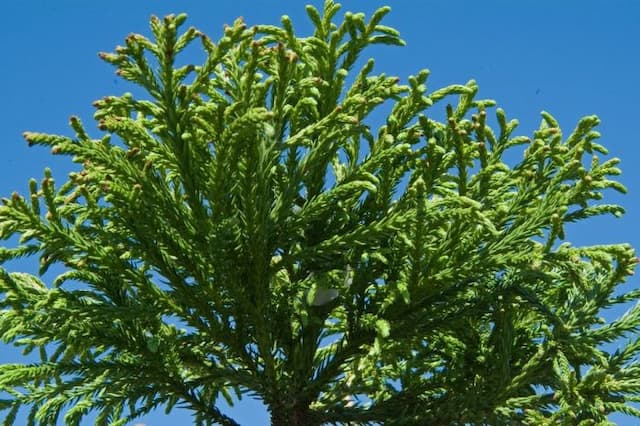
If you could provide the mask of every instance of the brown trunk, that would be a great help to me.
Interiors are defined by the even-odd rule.
[[[271,407],[271,426],[314,426],[317,424],[311,419],[311,415],[308,404],[299,403],[291,407],[286,407],[282,405],[278,407]]]

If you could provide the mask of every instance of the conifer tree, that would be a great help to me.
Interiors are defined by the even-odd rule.
[[[17,245],[0,249],[0,263],[26,256],[39,257],[39,276],[0,269],[0,338],[40,357],[36,363],[0,365],[0,404],[6,425],[12,425],[21,407],[28,411],[29,425],[78,425],[92,411],[96,425],[123,425],[159,407],[191,409],[196,425],[238,425],[220,410],[220,399],[259,398],[269,409],[272,425],[606,424],[609,413],[620,412],[639,417],[640,369],[638,365],[640,312],[637,306],[612,323],[600,318],[603,309],[637,300],[640,291],[620,288],[638,261],[627,244],[576,247],[565,241],[565,225],[599,215],[624,213],[620,206],[600,203],[606,189],[626,191],[616,180],[618,159],[602,160],[595,115],[582,118],[573,131],[564,135],[552,115],[543,112],[541,126],[531,137],[515,135],[517,124],[490,100],[478,99],[475,81],[428,91],[426,69],[404,80],[374,72],[374,61],[360,58],[364,49],[373,44],[403,45],[397,31],[380,23],[389,8],[378,9],[371,17],[349,12],[336,24],[339,5],[328,0],[322,11],[306,6],[315,30],[308,38],[296,35],[291,20],[285,16],[281,26],[246,26],[240,18],[215,42],[194,28],[182,29],[186,15],[151,18],[152,38],[133,33],[113,52],[99,56],[117,68],[117,74],[142,88],[146,96],[108,96],[94,103],[101,137],[94,140],[77,117],[70,118],[73,137],[26,132],[27,143],[49,147],[54,155],[70,156],[78,169],[59,185],[46,169],[42,181],[30,180],[28,195],[13,194],[0,206],[0,239],[20,238]],[[181,50],[198,39],[207,55],[203,64],[179,66]],[[47,283],[42,276],[55,263],[64,271]],[[604,350],[622,339],[630,339],[618,350]],[[386,111],[382,123],[370,116],[377,110]],[[447,113],[444,123],[433,118],[439,110]]]

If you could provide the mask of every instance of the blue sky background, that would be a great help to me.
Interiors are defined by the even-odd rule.
[[[388,1],[393,9],[385,23],[400,30],[407,47],[377,47],[365,53],[376,58],[376,70],[405,78],[423,68],[431,69],[430,91],[452,83],[463,83],[472,78],[478,80],[481,97],[496,99],[509,117],[521,120],[520,134],[529,134],[539,125],[541,109],[553,113],[567,134],[582,115],[597,114],[601,119],[602,142],[614,157],[622,157],[623,183],[630,189],[627,197],[609,193],[608,201],[622,203],[628,210],[623,218],[604,217],[569,228],[567,239],[576,244],[629,242],[640,249],[640,212],[638,204],[640,189],[640,139],[637,127],[640,122],[640,2],[634,1],[484,1]],[[28,149],[21,135],[24,130],[71,134],[67,126],[69,116],[78,115],[98,137],[92,118],[91,102],[104,96],[132,90],[129,85],[115,76],[113,68],[97,58],[97,51],[111,51],[130,32],[148,33],[149,15],[188,12],[188,22],[218,40],[223,25],[242,15],[248,24],[278,23],[280,15],[290,15],[298,32],[305,35],[311,30],[303,6],[309,2],[320,8],[323,1],[306,2],[253,0],[215,1],[159,1],[13,0],[0,4],[3,20],[0,30],[0,197],[15,191],[26,192],[29,177],[41,178],[44,167],[51,166],[60,182],[72,168],[69,159],[52,157],[46,149]],[[259,403],[246,401],[228,410],[242,425],[266,425],[266,413]],[[176,411],[169,416],[157,412],[138,421],[149,426],[191,424],[189,413]],[[371,12],[386,2],[343,0],[343,10]],[[19,351],[0,346],[0,362],[19,362]],[[34,271],[34,261],[11,265],[20,270]],[[612,418],[620,424],[639,424],[618,415]],[[640,282],[633,277],[626,288],[637,287]]]

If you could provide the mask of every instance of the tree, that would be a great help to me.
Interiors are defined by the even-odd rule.
[[[332,23],[340,6],[328,0],[322,12],[306,7],[316,32],[308,38],[297,37],[286,15],[281,27],[261,25],[248,28],[239,18],[216,44],[192,27],[181,33],[185,15],[151,18],[152,40],[133,33],[114,53],[100,53],[123,78],[139,85],[149,96],[109,96],[94,103],[102,139],[92,140],[78,118],[69,120],[75,137],[26,132],[28,144],[50,146],[53,154],[71,156],[79,169],[58,187],[47,169],[41,183],[31,179],[28,197],[13,193],[0,208],[0,239],[20,238],[17,246],[0,248],[0,263],[24,256],[39,256],[41,277],[0,269],[1,340],[40,353],[40,363],[0,366],[0,409],[6,410],[5,424],[12,424],[21,406],[29,406],[31,424],[55,425],[61,415],[72,426],[93,410],[98,425],[121,425],[160,406],[190,408],[197,424],[237,425],[217,407],[218,398],[258,397],[269,407],[272,425],[372,424],[602,424],[613,411],[640,416],[633,404],[640,398],[639,340],[635,338],[613,353],[603,346],[639,330],[640,310],[636,307],[612,323],[598,317],[604,308],[639,300],[640,290],[621,292],[619,288],[638,261],[628,244],[575,247],[564,241],[564,225],[602,214],[622,215],[622,207],[598,203],[607,189],[624,192],[624,187],[610,177],[620,174],[616,158],[600,161],[596,116],[584,117],[567,138],[547,112],[533,137],[513,136],[517,123],[499,109],[488,119],[494,101],[478,99],[475,81],[426,92],[427,71],[420,71],[403,85],[398,78],[373,73],[374,60],[359,61],[360,53],[371,44],[402,45],[397,31],[379,23],[389,8],[379,9],[370,19],[348,12],[340,24]],[[179,52],[199,38],[207,55],[202,66],[176,65]],[[437,102],[446,103],[444,123],[426,115]],[[55,263],[65,268],[48,286],[41,276]],[[372,111],[385,111],[384,125],[373,131]],[[514,151],[523,153],[521,161],[508,165]]]

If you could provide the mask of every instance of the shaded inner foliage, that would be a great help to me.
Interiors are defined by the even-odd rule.
[[[0,262],[37,254],[42,275],[55,263],[65,270],[47,285],[36,276],[0,269],[0,334],[2,341],[40,352],[39,363],[0,365],[0,408],[5,410],[5,424],[12,424],[21,406],[28,406],[30,425],[78,424],[89,411],[97,414],[96,425],[122,425],[160,406],[190,408],[196,424],[238,424],[219,410],[219,397],[254,396],[267,404],[273,425],[370,424],[601,424],[612,411],[640,415],[631,403],[638,400],[640,373],[636,361],[640,343],[635,339],[612,354],[602,347],[638,330],[640,309],[634,308],[615,322],[604,322],[598,315],[603,308],[638,300],[638,291],[616,292],[638,261],[628,244],[575,247],[563,241],[565,224],[608,213],[620,216],[622,207],[598,202],[606,189],[625,190],[612,176],[620,174],[616,159],[600,160],[596,116],[584,117],[566,137],[552,116],[544,112],[541,126],[531,137],[513,136],[517,124],[490,100],[478,99],[475,81],[428,92],[426,69],[402,82],[399,78],[373,73],[374,61],[359,62],[360,53],[371,44],[403,45],[397,31],[380,23],[389,8],[382,8],[369,17],[348,12],[340,23],[333,23],[340,5],[327,1],[323,11],[306,7],[316,31],[309,37],[296,36],[290,18],[282,17],[282,26],[247,26],[238,19],[216,43],[194,28],[181,31],[185,15],[151,19],[152,39],[133,33],[114,52],[100,54],[122,77],[142,87],[148,97],[109,96],[95,102],[100,139],[92,139],[77,117],[70,118],[75,137],[26,132],[28,144],[50,146],[53,154],[70,156],[79,168],[58,186],[47,169],[42,181],[31,180],[29,195],[12,194],[0,208],[0,238],[20,237],[18,246],[0,248]],[[198,39],[207,55],[203,65],[175,66],[180,51]],[[371,113],[383,104],[392,106],[378,129],[372,129]],[[438,103],[447,111],[444,123],[431,118],[428,110]],[[515,150],[523,154],[517,164],[506,164],[504,154]]]

